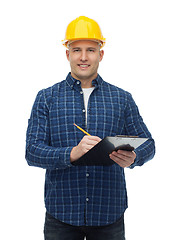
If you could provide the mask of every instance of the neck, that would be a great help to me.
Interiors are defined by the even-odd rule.
[[[80,78],[75,75],[71,73],[71,76],[75,79],[80,81],[81,83],[81,87],[84,88],[89,88],[93,87],[92,82],[97,76],[99,74],[96,74],[96,76],[92,76],[91,78]]]
[[[89,81],[85,80],[80,80],[81,82],[81,87],[84,88],[91,88],[92,86],[92,80]]]

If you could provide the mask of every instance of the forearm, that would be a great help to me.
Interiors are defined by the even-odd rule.
[[[134,162],[130,167],[131,169],[135,167],[136,166],[141,166],[145,163],[153,158],[155,154],[155,144],[153,139],[150,139],[142,145],[137,149],[134,150],[134,151],[136,154],[136,158]]]
[[[50,146],[51,137],[50,137],[49,114],[49,105],[46,101],[45,94],[44,96],[44,91],[40,91],[37,96],[34,103],[29,121],[28,120],[28,125],[26,137],[26,159],[29,165],[39,167],[46,169],[64,169],[68,167],[72,166],[70,162],[70,153],[72,149],[70,146],[66,147],[56,147]]]
[[[31,144],[26,147],[26,157],[27,163],[31,166],[40,167],[46,169],[51,169],[49,170],[56,169],[64,169],[68,167],[71,167],[72,165],[70,161],[70,153],[72,149],[72,147],[67,147],[59,148],[51,147],[41,143],[37,144]]]
[[[125,113],[126,119],[126,132],[128,135],[132,135],[144,138],[148,138],[148,140],[138,148],[133,151],[136,153],[136,158],[134,162],[130,167],[130,168],[134,168],[136,166],[141,166],[145,163],[153,158],[155,153],[155,144],[150,132],[149,131],[147,127],[143,121],[142,117],[141,117],[137,106],[131,96],[132,95],[128,95],[128,102]]]

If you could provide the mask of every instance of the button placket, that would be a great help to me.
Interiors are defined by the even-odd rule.
[[[89,178],[90,174],[88,170],[88,166],[86,169],[85,175],[86,181],[86,191],[85,204],[86,204],[85,211],[85,220],[87,225],[88,223],[88,219],[87,218],[88,214],[87,210],[88,212],[88,206],[90,201],[88,189],[89,188],[89,184],[88,181],[89,183]]]

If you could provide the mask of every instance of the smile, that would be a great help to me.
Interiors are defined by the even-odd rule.
[[[79,64],[77,65],[81,68],[87,68],[91,65],[85,64]]]

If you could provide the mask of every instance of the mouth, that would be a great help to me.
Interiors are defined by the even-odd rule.
[[[86,69],[91,65],[87,64],[78,64],[78,66],[82,69]]]

